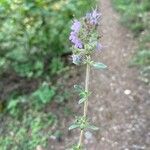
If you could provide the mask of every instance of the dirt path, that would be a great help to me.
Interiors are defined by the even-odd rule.
[[[96,126],[100,127],[100,130],[95,132],[86,132],[86,137],[84,142],[86,146],[86,150],[150,150],[150,122],[148,121],[150,114],[150,103],[149,99],[150,95],[150,89],[148,92],[148,87],[138,80],[139,75],[137,70],[134,68],[129,68],[129,62],[134,54],[137,47],[138,43],[133,39],[132,34],[129,30],[125,28],[119,23],[120,17],[113,9],[110,0],[101,0],[100,8],[102,13],[102,17],[100,29],[100,33],[102,33],[101,44],[107,47],[101,52],[95,54],[94,60],[102,62],[108,65],[108,69],[104,71],[92,70],[91,77],[91,84],[90,88],[92,92],[92,95],[90,99],[89,110],[89,118],[92,118],[91,122],[93,122]],[[59,150],[64,150],[64,147],[70,147],[71,144],[78,141],[79,134],[77,130],[73,131],[70,136],[64,134],[64,142],[60,143],[55,142],[51,141],[51,145],[50,149]],[[67,133],[68,127],[73,121],[64,119],[63,123],[65,129],[64,133]],[[71,101],[71,104],[75,110],[82,111],[80,107],[77,105],[77,101]],[[79,79],[83,82],[85,77],[83,76]],[[76,80],[74,83],[77,84]]]
[[[93,134],[89,133],[89,137],[85,141],[87,144],[87,150],[150,150],[150,125],[148,121],[148,117],[150,116],[149,103],[150,105],[148,89],[143,83],[138,80],[138,72],[133,68],[129,68],[128,65],[133,55],[138,44],[133,38],[131,33],[125,28],[120,25],[119,20],[119,16],[113,9],[110,0],[101,0],[101,4],[100,6],[102,14],[102,18],[100,30],[103,36],[101,40],[102,44],[106,46],[105,50],[94,56],[95,60],[100,61],[108,65],[108,70],[102,71],[93,70],[91,77],[91,87],[93,94],[90,101],[89,110],[89,116],[93,116],[93,121],[96,125],[101,127],[101,130]]]

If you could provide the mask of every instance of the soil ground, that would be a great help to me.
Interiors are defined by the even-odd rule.
[[[133,37],[133,34],[119,23],[121,17],[113,10],[112,5],[110,0],[101,0],[100,9],[102,14],[102,18],[101,23],[99,30],[101,35],[102,35],[101,42],[105,47],[103,51],[95,53],[94,60],[99,61],[104,63],[109,67],[104,71],[98,71],[92,69],[91,74],[90,88],[92,92],[92,96],[90,97],[89,112],[88,114],[92,121],[96,126],[100,127],[100,130],[95,132],[86,132],[86,134],[84,142],[87,150],[150,150],[150,107],[150,89],[143,82],[139,80],[139,74],[137,68],[129,68],[129,63],[137,49],[138,43]],[[73,134],[63,138],[65,142],[59,143],[52,143],[51,149],[60,150],[64,150],[64,144],[67,148],[72,143],[78,140],[78,131],[73,131]],[[69,121],[64,123],[64,126],[66,126],[66,131],[71,121]],[[76,110],[80,112],[83,110],[77,106]],[[80,81],[84,81],[84,75],[78,80]],[[77,102],[73,104],[75,106]]]

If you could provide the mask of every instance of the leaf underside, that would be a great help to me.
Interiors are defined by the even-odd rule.
[[[94,63],[93,66],[94,68],[99,69],[104,69],[108,67],[104,64],[102,63],[101,63]]]

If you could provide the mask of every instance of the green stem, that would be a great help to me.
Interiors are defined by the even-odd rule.
[[[90,72],[90,65],[91,64],[87,63],[86,68],[86,72],[85,87],[85,91],[88,92],[89,92],[89,86]],[[86,117],[87,116],[88,106],[88,96],[87,99],[84,103],[84,109],[83,116]],[[84,130],[81,130],[80,133],[79,141],[78,146],[80,147],[82,144],[83,138]],[[87,58],[87,59],[89,62],[91,58],[90,57],[89,55]]]

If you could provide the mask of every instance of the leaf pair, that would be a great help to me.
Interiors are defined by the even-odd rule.
[[[79,128],[82,130],[89,129],[96,130],[100,129],[99,128],[93,125],[90,125],[90,124],[87,118],[83,116],[79,117],[77,117],[75,123],[70,126],[69,129],[70,130],[74,129]]]
[[[77,128],[81,128],[79,129],[84,130],[86,127],[87,129],[87,127],[89,123],[88,124],[88,119],[84,116],[78,116],[80,117],[76,117],[76,119],[74,123],[75,124],[72,124],[69,128],[69,130]]]
[[[72,124],[69,128],[69,130],[73,130],[74,129],[79,128],[79,125],[75,124]],[[87,128],[97,131],[95,130],[99,130],[99,128],[93,125],[88,125]]]
[[[80,104],[86,101],[88,96],[91,94],[89,92],[84,90],[84,88],[80,85],[74,85],[75,90],[80,93],[79,94],[79,95],[81,98],[78,103],[79,104]]]
[[[97,130],[99,130],[99,128],[93,125],[89,125],[88,127],[87,125],[87,130],[88,128],[96,131]],[[69,128],[69,130],[72,130],[80,127],[80,126],[76,124],[72,124]]]

